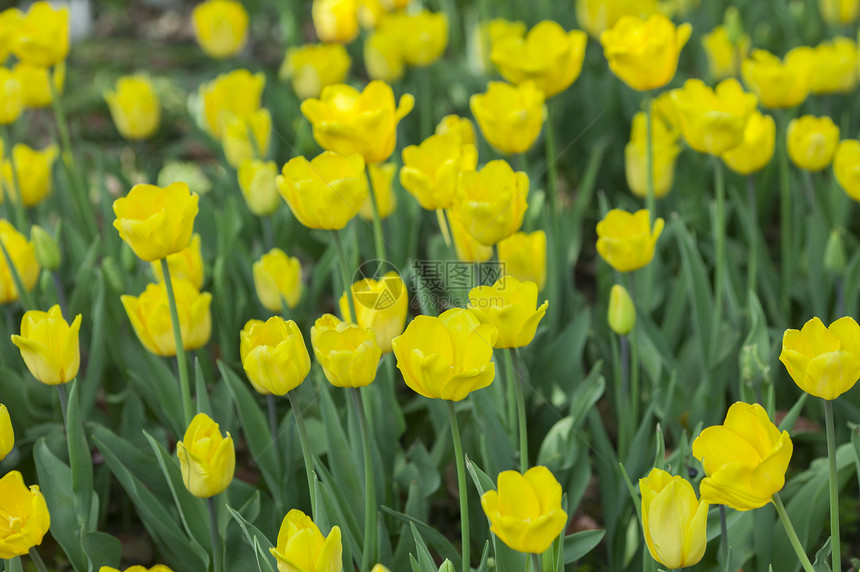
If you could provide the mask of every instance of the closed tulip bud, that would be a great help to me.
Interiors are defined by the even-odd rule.
[[[203,286],[204,278],[204,272],[201,248],[201,240],[200,235],[195,233],[187,247],[179,252],[166,256],[171,279],[186,279],[199,290]],[[161,266],[160,262],[151,262],[151,268],[157,282],[163,282],[163,277]]]
[[[25,15],[18,8],[12,7],[0,12],[0,65],[7,60],[11,52],[19,26]]]
[[[396,142],[396,130],[398,122],[410,112],[414,105],[414,96],[405,93],[396,107],[392,88],[383,81],[371,81],[361,93],[348,85],[340,84],[324,87],[320,99],[310,98],[301,103],[301,113],[312,123],[314,138],[324,149],[344,155],[360,154],[368,164],[388,160],[394,150]]]
[[[539,323],[545,315],[548,304],[546,300],[538,307],[538,287],[533,281],[522,282],[511,276],[502,276],[491,286],[484,285],[470,289],[468,307],[482,323],[493,325],[499,331],[494,347],[499,348],[514,348],[526,346],[533,340]]]
[[[652,157],[653,189],[655,198],[661,198],[668,194],[673,185],[676,160],[681,150],[677,140],[677,134],[669,130],[663,121],[655,120],[652,124]],[[634,195],[644,198],[647,194],[647,134],[646,117],[643,112],[639,112],[634,117],[631,130],[631,139],[625,147],[625,172],[627,183]]]
[[[758,96],[762,105],[772,109],[794,107],[801,104],[807,97],[811,88],[811,79],[812,69],[815,64],[815,57],[812,48],[802,46],[789,51],[783,60],[764,50],[757,49],[752,52],[751,57],[743,61],[741,70],[744,84]]]
[[[368,35],[365,41],[363,49],[365,64],[369,77],[374,80],[379,80],[392,83],[397,81],[403,77],[406,63],[403,54],[402,38],[400,31],[391,26],[381,26]]]
[[[680,52],[690,37],[692,27],[686,23],[677,27],[667,18],[661,14],[653,14],[646,19],[634,16],[624,16],[610,29],[603,32],[599,37],[612,72],[634,90],[647,91],[664,86],[672,80],[676,71]]]
[[[56,240],[46,231],[40,226],[35,225],[31,227],[31,240],[34,247],[34,253],[37,261],[40,266],[49,271],[54,271],[59,267],[61,260],[60,250]]]
[[[751,405],[738,401],[730,407],[723,425],[708,427],[692,443],[692,454],[701,461],[707,477],[700,482],[701,500],[712,504],[723,504],[740,512],[765,506],[784,485],[784,478],[794,448],[787,430],[780,432],[770,420],[764,408],[757,404]]]
[[[154,185],[144,184],[135,185],[127,195],[114,201],[113,208],[116,218],[113,224],[120,236],[131,248],[139,258],[149,262],[157,261],[171,254],[179,252],[187,247],[191,239],[195,219],[198,212],[198,195],[191,193],[186,183],[178,182],[163,188]]]
[[[743,140],[741,144],[725,152],[722,156],[724,163],[735,172],[742,175],[749,175],[762,169],[770,162],[773,156],[775,145],[776,127],[773,117],[755,111],[748,119],[744,132]]]
[[[851,93],[857,86],[857,74],[858,56],[857,45],[853,40],[843,37],[838,37],[830,41],[819,44],[814,50],[815,63],[812,68],[810,80],[811,93],[818,94]]]
[[[809,115],[792,120],[789,124],[787,134],[787,144],[789,157],[798,168],[810,171],[819,171],[830,165],[839,141],[839,129],[827,115],[819,118]]]
[[[520,153],[530,149],[540,133],[544,120],[544,94],[530,81],[517,86],[501,82],[489,82],[487,91],[482,94],[473,94],[470,99],[470,108],[484,137],[491,146],[503,153]]]
[[[516,84],[532,80],[548,99],[568,88],[580,75],[585,54],[587,35],[580,30],[566,31],[556,22],[545,19],[532,28],[525,37],[521,35],[509,35],[492,45],[491,59],[506,80]]]
[[[24,288],[28,291],[32,290],[38,279],[41,268],[35,256],[34,245],[21,234],[6,219],[0,219],[0,239],[21,279]],[[0,304],[6,304],[20,299],[18,289],[5,256],[0,256]]]
[[[246,45],[248,25],[248,13],[239,1],[232,0],[207,0],[195,6],[192,12],[192,22],[196,39],[198,43],[209,56],[218,59],[228,58],[238,53]]]
[[[737,43],[733,42],[725,26],[718,26],[709,33],[703,36],[701,41],[707,57],[711,76],[715,79],[719,80],[730,77],[737,77],[740,72],[740,63],[748,56],[751,44],[749,36],[745,34],[740,34]]]
[[[7,408],[4,404],[0,403],[0,460],[6,457],[11,451],[14,445],[14,434],[9,413]]]
[[[284,165],[282,172],[275,180],[280,193],[300,223],[309,228],[337,230],[343,228],[359,211],[369,192],[364,171],[365,164],[360,155],[343,156],[327,150],[309,162],[302,156],[295,157]]]
[[[860,201],[860,141],[852,139],[841,141],[838,145],[835,152],[833,162],[833,169],[836,180],[849,197],[856,201]]]
[[[292,309],[298,305],[303,289],[301,264],[297,258],[288,256],[285,252],[277,248],[273,248],[253,264],[253,272],[255,288],[262,305],[271,312],[279,313],[285,310],[283,304]]]
[[[392,351],[391,340],[403,332],[408,308],[408,293],[406,285],[399,275],[394,271],[386,273],[380,280],[366,278],[352,284],[351,289],[356,314],[355,323],[361,327],[371,329],[375,334],[376,343],[384,353]],[[344,317],[350,317],[349,304],[345,294],[339,299],[339,309]]]
[[[139,297],[125,295],[120,298],[138,338],[147,350],[159,356],[176,356],[176,347],[165,284],[161,283],[150,283]],[[183,347],[188,351],[198,349],[207,343],[211,334],[211,320],[210,307],[212,298],[210,293],[199,292],[190,281],[183,279],[174,279],[171,284],[175,295]]]
[[[18,24],[12,47],[12,51],[19,60],[35,65],[47,68],[55,65],[65,60],[69,50],[69,10],[65,7],[54,9],[48,2],[38,1],[31,5]]]
[[[465,262],[485,262],[491,258],[493,254],[493,246],[485,246],[479,242],[471,235],[457,215],[450,209],[445,211],[447,218],[450,233],[458,260]]]
[[[261,72],[254,74],[245,69],[239,69],[219,76],[216,79],[201,85],[199,89],[199,95],[202,111],[202,126],[211,136],[220,141],[222,137],[224,121],[229,118],[229,114],[245,118],[261,109],[261,98],[265,83],[265,75]]]
[[[76,316],[71,325],[63,318],[59,305],[55,305],[46,312],[32,310],[25,313],[21,323],[21,335],[11,335],[11,340],[18,348],[31,374],[40,382],[47,385],[58,385],[70,381],[77,375],[80,363],[79,332],[82,318],[80,314]]]
[[[488,162],[480,171],[470,171],[461,173],[458,184],[453,207],[453,212],[462,222],[470,234],[480,243],[486,246],[491,246],[513,234],[521,227],[526,209],[529,184],[528,175],[523,172],[514,172],[508,163],[502,160]]]
[[[531,233],[517,232],[497,244],[499,262],[503,265],[504,273],[521,281],[530,281],[537,284],[538,290],[542,290],[546,280],[546,232],[539,230]]]
[[[423,208],[431,210],[452,207],[460,173],[466,171],[474,171],[477,165],[477,149],[471,144],[460,145],[455,134],[431,135],[419,145],[408,146],[402,151],[403,165],[400,171],[400,181],[402,186],[415,197]]]
[[[854,22],[860,12],[860,2],[857,0],[819,0],[818,4],[823,19],[829,24],[848,25]]]
[[[843,229],[832,229],[825,247],[824,258],[824,267],[827,271],[840,276],[845,270],[847,263],[847,259],[844,247],[844,242],[842,237]]]
[[[22,87],[17,76],[10,70],[4,67],[0,67],[0,124],[7,124],[14,123],[20,115],[23,109],[23,98]]]
[[[262,161],[254,159],[245,159],[239,165],[237,175],[241,192],[249,209],[259,217],[272,215],[277,209],[281,202],[276,183],[277,171],[276,163],[272,161]]]
[[[52,94],[49,82],[53,81],[56,93],[62,93],[65,76],[65,62],[60,62],[52,71],[46,68],[19,61],[14,67],[13,72],[20,82],[22,91],[22,102],[25,107],[32,108],[39,108],[51,105],[52,101]]]
[[[5,187],[9,189],[12,200],[17,201],[17,190],[20,188],[24,206],[31,207],[37,205],[49,195],[52,189],[52,170],[53,164],[58,154],[58,149],[56,145],[51,145],[40,151],[31,148],[25,144],[19,143],[14,146],[12,154],[16,166],[13,170],[11,161],[5,159],[2,164],[2,171]]]
[[[696,565],[703,557],[707,542],[707,525],[708,503],[703,500],[699,501],[690,483],[679,476],[672,476],[664,470],[654,468],[645,479],[639,479],[639,487],[642,497],[642,525],[645,540],[652,558],[669,569],[678,569]]]
[[[597,40],[602,32],[613,27],[619,19],[627,15],[645,17],[658,12],[658,0],[576,0],[575,8],[578,24]]]
[[[491,531],[510,548],[519,552],[541,554],[549,548],[553,542],[564,530],[567,524],[567,513],[561,508],[562,488],[549,469],[543,466],[534,466],[523,474],[512,470],[504,471],[499,474],[497,490],[491,490],[484,493],[481,499],[481,505],[491,525]]]
[[[339,572],[343,571],[341,532],[339,526],[333,526],[325,538],[312,519],[299,510],[293,509],[288,512],[283,521],[279,532],[276,547],[270,549],[271,554],[276,558],[279,572]]]
[[[471,310],[455,308],[446,311],[437,317],[419,315],[409,324],[403,334],[392,340],[392,347],[405,382],[412,390],[424,397],[457,401],[464,399],[471,392],[488,386],[493,381],[495,372],[491,356],[499,330],[489,324],[482,324]]]
[[[371,570],[371,572],[391,572],[390,570],[381,564],[376,564]]]
[[[329,382],[336,387],[365,387],[374,381],[382,352],[376,341],[376,335],[372,329],[341,321],[331,314],[325,314],[317,320],[311,330],[312,344],[316,358]]]
[[[233,478],[235,469],[235,447],[229,432],[223,437],[217,423],[204,413],[198,413],[192,420],[186,431],[182,441],[177,442],[176,452],[180,465],[181,473],[186,489],[198,498],[210,498],[226,490]]]
[[[0,528],[0,559],[12,559],[18,556],[25,555],[35,546],[40,545],[50,526],[50,517],[45,499],[38,485],[25,486],[21,472],[11,471],[0,479],[0,514],[4,514],[4,527]]]
[[[310,358],[301,332],[295,322],[275,316],[264,322],[257,320],[249,320],[240,334],[240,354],[243,367],[253,387],[260,393],[282,396],[299,386],[309,373],[311,365]]]
[[[104,96],[117,129],[122,137],[131,140],[141,140],[150,138],[158,129],[160,122],[160,105],[158,96],[153,88],[151,81],[147,77],[140,75],[120,77],[114,89],[105,91]]]
[[[440,121],[435,130],[435,135],[441,135],[450,134],[456,137],[458,144],[462,146],[467,144],[475,146],[476,142],[474,127],[472,121],[466,118],[455,115],[447,115]]]
[[[236,169],[244,160],[264,157],[268,154],[272,124],[270,112],[266,109],[262,108],[246,116],[239,116],[229,112],[222,114],[222,144],[227,162]]]
[[[283,80],[289,79],[293,89],[300,100],[319,96],[324,87],[344,82],[349,72],[351,64],[351,59],[343,45],[339,44],[309,44],[288,49],[279,72],[279,78]]]
[[[396,163],[387,163],[383,164],[367,164],[373,195],[380,220],[386,218],[394,212],[397,202],[392,185],[397,169]],[[367,221],[372,221],[374,217],[372,200],[369,193],[367,197],[359,210],[359,217]]]
[[[805,324],[801,330],[789,329],[784,332],[782,350],[779,358],[796,384],[805,392],[823,399],[832,400],[852,388],[860,377],[860,327],[852,317],[843,317],[826,328],[819,318],[814,317]]]
[[[159,564],[149,568],[139,565],[135,565],[125,569],[126,570],[120,571],[119,569],[108,566],[102,566],[99,568],[99,572],[173,572],[170,568],[164,565]]]
[[[597,249],[602,258],[614,268],[620,272],[629,272],[646,266],[653,258],[656,243],[664,227],[664,222],[662,218],[657,218],[654,222],[652,228],[649,221],[650,213],[645,209],[632,213],[618,209],[613,209],[597,224]]]
[[[621,285],[616,284],[611,288],[608,312],[608,322],[612,331],[621,336],[625,336],[632,331],[636,321],[636,311],[634,303],[627,290]]]
[[[320,40],[327,43],[349,43],[358,35],[359,29],[358,14],[359,0],[313,0],[312,9],[312,17],[315,30]]]

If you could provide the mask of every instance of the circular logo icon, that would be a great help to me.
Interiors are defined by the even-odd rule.
[[[397,268],[389,261],[374,259],[361,264],[353,276],[353,284],[354,302],[367,309],[377,311],[385,310],[392,307],[402,297],[407,295],[404,283],[401,278]]]

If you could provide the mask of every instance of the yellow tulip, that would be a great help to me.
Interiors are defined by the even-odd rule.
[[[117,129],[124,138],[131,140],[138,140],[147,139],[154,135],[160,125],[160,106],[159,99],[149,79],[141,75],[120,77],[113,91],[109,90],[105,92],[104,96]]]
[[[301,332],[293,320],[285,320],[279,316],[274,316],[263,322],[259,320],[249,320],[240,334],[240,354],[243,367],[252,386],[260,393],[283,396],[300,385],[308,375],[311,366],[310,357]]]
[[[412,110],[415,101],[411,94],[404,94],[396,107],[393,91],[389,85],[381,81],[371,81],[361,93],[349,85],[340,84],[324,87],[320,99],[310,98],[301,103],[301,113],[312,123],[314,138],[324,149],[345,155],[360,154],[367,163],[383,162],[391,156],[396,143],[396,129],[398,122]]]
[[[159,564],[147,569],[141,565],[135,565],[125,569],[126,570],[120,571],[119,569],[108,566],[102,566],[99,568],[99,572],[173,572],[170,568],[164,565]]]
[[[628,334],[632,331],[636,321],[636,310],[633,301],[628,292],[622,285],[614,284],[610,291],[610,298],[608,310],[608,322],[612,330],[618,335],[623,336]]]
[[[819,7],[822,17],[827,23],[841,25],[848,25],[854,22],[860,12],[860,2],[857,0],[818,0]]]
[[[558,23],[545,19],[532,28],[527,35],[508,35],[492,45],[491,59],[505,79],[517,85],[530,80],[549,98],[567,89],[581,74],[587,40],[587,34],[579,30],[565,31]]]
[[[811,93],[818,94],[847,93],[854,91],[858,82],[857,74],[858,56],[857,45],[853,40],[843,37],[838,37],[830,41],[819,44],[814,50],[815,63],[812,69],[810,81]]]
[[[153,262],[180,251],[187,247],[191,239],[194,221],[198,212],[198,195],[190,192],[188,185],[182,181],[163,188],[154,185],[144,184],[135,185],[127,195],[114,201],[113,208],[116,218],[113,224],[124,241],[130,246],[137,256],[145,261]]]
[[[4,404],[0,403],[0,460],[6,457],[12,450],[15,441],[13,427],[12,427],[10,415],[7,408]]]
[[[390,572],[390,570],[381,564],[376,564],[371,570],[371,572]]]
[[[860,327],[852,317],[844,317],[837,320],[827,327],[815,316],[805,324],[801,330],[791,329],[786,330],[783,337],[782,350],[779,358],[796,384],[806,393],[828,400],[833,400],[853,387],[860,377]]]
[[[385,25],[374,30],[366,37],[363,49],[365,64],[369,77],[374,80],[381,80],[387,82],[395,82],[403,77],[406,63],[403,54],[402,36],[399,30],[392,26]]]
[[[505,160],[489,161],[480,171],[469,171],[461,173],[454,199],[453,211],[476,241],[485,246],[491,246],[512,235],[521,227],[526,209],[529,184],[528,174],[521,172],[515,172]]]
[[[297,258],[288,256],[285,252],[277,248],[273,248],[253,264],[253,274],[256,292],[261,304],[271,312],[279,313],[285,310],[283,303],[291,309],[297,306],[302,294],[303,289],[301,264]]]
[[[386,218],[394,212],[397,202],[392,186],[394,177],[397,172],[396,163],[374,164],[367,165],[372,190],[379,216],[382,219]],[[369,192],[359,211],[359,217],[367,221],[372,221],[374,217],[372,200]]]
[[[15,41],[15,37],[24,15],[18,8],[13,7],[0,11],[0,64],[5,63],[11,52]]]
[[[546,253],[547,249],[546,234],[542,229],[531,233],[517,232],[497,244],[499,262],[504,265],[503,270],[505,274],[522,281],[531,281],[537,284],[538,290],[542,290],[546,280]]]
[[[187,247],[179,252],[166,256],[171,279],[187,279],[194,287],[198,289],[202,288],[204,280],[204,272],[201,248],[201,240],[200,235],[195,233]],[[162,282],[163,278],[161,266],[160,262],[151,262],[151,268],[157,282]]]
[[[3,525],[0,529],[0,559],[10,559],[27,554],[32,547],[40,545],[50,526],[50,517],[45,499],[37,485],[26,486],[19,471],[10,471],[0,479],[0,512],[4,517]]]
[[[499,331],[491,324],[482,324],[471,310],[455,308],[446,311],[438,317],[419,315],[409,324],[403,334],[392,340],[392,347],[405,382],[412,390],[424,397],[457,401],[464,399],[471,392],[488,386],[493,380],[495,372],[492,360],[493,348]]]
[[[707,57],[711,76],[717,80],[733,77],[737,77],[740,71],[740,64],[749,54],[751,43],[749,36],[745,34],[741,35],[737,44],[733,44],[729,36],[727,28],[721,25],[716,27],[709,33],[704,35],[701,41]]]
[[[300,223],[309,228],[324,229],[342,229],[359,211],[369,192],[364,171],[365,166],[361,156],[357,154],[343,156],[327,150],[309,162],[302,156],[295,157],[284,165],[282,172],[275,180],[280,193]]]
[[[58,154],[58,149],[56,145],[50,145],[40,151],[31,148],[25,144],[21,143],[15,145],[12,151],[15,166],[13,170],[11,160],[4,159],[2,163],[2,173],[4,186],[7,190],[12,201],[17,202],[18,190],[20,189],[24,206],[32,207],[40,203],[51,193],[53,180],[52,173],[53,164]]]
[[[196,39],[198,43],[209,56],[218,59],[228,58],[238,53],[246,45],[249,18],[246,10],[240,2],[233,0],[207,0],[195,6],[192,12],[192,22]]]
[[[509,21],[502,18],[494,18],[487,22],[479,23],[474,27],[469,40],[469,61],[474,72],[478,75],[486,75],[491,62],[490,57],[494,45],[510,35],[522,37],[526,32],[527,27],[523,21]]]
[[[298,98],[302,100],[313,97],[318,97],[324,87],[344,82],[349,72],[351,64],[351,59],[345,47],[341,44],[307,44],[302,46],[288,49],[279,72],[279,76],[281,80],[289,79]]]
[[[50,106],[52,101],[51,87],[48,81],[53,81],[54,89],[58,94],[62,93],[65,76],[65,62],[59,62],[52,72],[47,68],[20,61],[13,67],[13,72],[20,82],[22,90],[22,101],[24,106],[30,108],[38,108]]]
[[[665,86],[675,76],[680,52],[688,40],[692,29],[690,25],[685,23],[677,27],[667,18],[661,14],[652,14],[647,19],[634,16],[625,16],[619,19],[613,27],[603,32],[599,37],[612,72],[634,90],[646,91]]]
[[[486,93],[472,95],[470,99],[470,108],[484,137],[491,146],[503,153],[520,153],[529,149],[535,141],[540,133],[544,120],[544,94],[530,81],[518,86],[494,81],[489,83]]]
[[[485,262],[491,258],[493,254],[493,247],[484,245],[479,242],[471,235],[457,215],[451,209],[446,209],[446,214],[450,232],[458,260],[466,262]]]
[[[764,50],[757,49],[752,52],[751,57],[744,60],[741,69],[742,77],[746,86],[758,96],[762,105],[769,108],[790,108],[801,104],[806,98],[811,88],[811,77],[812,69],[815,64],[815,56],[812,48],[802,46],[789,51],[783,60]]]
[[[12,71],[5,67],[0,67],[0,124],[7,124],[14,123],[20,115],[23,109],[23,90],[18,78]]]
[[[272,128],[272,122],[270,113],[266,108],[262,108],[244,117],[227,112],[222,115],[222,144],[227,162],[236,169],[244,160],[265,157],[268,153]]]
[[[150,283],[139,297],[123,295],[121,300],[137,336],[147,350],[159,356],[176,356],[176,347],[165,284],[161,283]],[[176,301],[183,347],[188,351],[198,349],[207,343],[211,334],[211,293],[198,291],[191,282],[185,279],[174,279],[172,283]]]
[[[281,203],[276,183],[277,171],[276,163],[272,161],[262,161],[254,159],[245,159],[239,164],[237,175],[241,192],[249,209],[259,217],[272,215]]]
[[[671,131],[666,127],[664,122],[656,119],[652,122],[652,155],[653,189],[655,198],[661,198],[668,194],[673,185],[676,160],[681,150],[677,140],[677,134]],[[631,129],[631,139],[625,147],[625,172],[627,183],[634,195],[644,198],[647,194],[647,132],[646,117],[643,111],[634,116]]]
[[[21,20],[17,22],[18,26],[12,44],[12,51],[19,60],[35,65],[48,68],[53,66],[65,60],[69,50],[69,10],[65,7],[54,9],[47,1],[38,1],[32,4]]]
[[[613,209],[597,224],[597,249],[602,258],[619,272],[628,272],[644,267],[652,260],[656,243],[664,227],[664,222],[662,218],[657,218],[651,227],[649,221],[650,212],[645,209],[632,213],[618,209]]]
[[[400,181],[402,186],[413,195],[423,208],[430,210],[450,207],[453,203],[460,173],[467,171],[474,171],[477,165],[477,151],[474,145],[468,144],[461,145],[454,134],[432,135],[418,145],[407,146],[402,152],[403,166],[400,171]]]
[[[46,312],[32,310],[25,313],[21,323],[21,335],[11,335],[11,340],[18,348],[31,374],[40,382],[47,385],[57,385],[69,382],[77,375],[80,363],[79,332],[82,318],[79,313],[70,325],[63,317],[59,305],[54,305]]]
[[[481,505],[490,523],[492,532],[509,547],[520,552],[540,554],[547,550],[553,542],[564,530],[567,524],[567,513],[561,508],[562,488],[549,469],[543,466],[535,466],[523,473],[512,470],[503,471],[498,476],[498,490],[491,490],[484,493],[481,499]]]
[[[860,141],[851,139],[841,141],[837,147],[834,155],[833,166],[834,173],[836,180],[849,197],[856,201],[860,202]]]
[[[442,135],[449,134],[453,135],[457,138],[458,144],[462,146],[467,144],[475,146],[476,142],[474,127],[472,121],[466,118],[455,115],[447,115],[440,121],[435,130],[435,135]]]
[[[270,549],[271,554],[276,558],[279,572],[343,572],[341,533],[339,526],[333,526],[325,538],[315,523],[300,510],[292,509],[287,513],[280,527],[276,547]]]
[[[217,424],[206,413],[198,413],[192,420],[186,431],[182,441],[177,442],[176,452],[179,460],[183,481],[188,491],[198,498],[210,498],[226,490],[232,481],[235,469],[235,447],[229,432],[223,437]]]
[[[790,121],[787,132],[787,145],[789,157],[798,168],[810,171],[819,171],[830,165],[839,141],[839,129],[828,116],[818,117],[806,115]]]
[[[34,245],[21,234],[6,219],[0,219],[0,238],[11,259],[12,263],[17,271],[26,290],[31,292],[37,281],[41,270],[35,256]],[[5,304],[19,300],[19,293],[5,256],[0,256],[0,304]]]
[[[358,35],[359,29],[358,14],[359,0],[313,0],[312,7],[312,19],[317,35],[322,42],[331,43],[349,43]]]
[[[382,352],[376,341],[377,336],[372,329],[360,326],[353,323],[341,321],[331,314],[323,314],[315,323],[311,330],[311,338],[315,356],[329,382],[336,387],[365,387],[374,381]]]
[[[355,322],[359,327],[371,329],[375,334],[375,339],[383,354],[392,351],[391,340],[403,332],[408,308],[408,291],[405,283],[396,272],[390,271],[378,280],[366,278],[352,284],[351,289],[356,314]],[[340,314],[346,317],[350,315],[347,297],[344,293],[339,300]]]
[[[199,89],[199,98],[201,102],[202,122],[204,129],[217,140],[221,140],[223,129],[223,122],[229,118],[229,114],[245,118],[258,111],[261,107],[261,98],[265,83],[265,75],[261,72],[254,74],[245,69],[239,69],[218,76],[215,80],[202,84]]]
[[[494,347],[499,348],[514,348],[526,346],[533,340],[538,325],[545,314],[549,302],[545,300],[539,307],[537,306],[538,288],[536,283],[529,281],[522,282],[511,276],[501,276],[492,286],[484,285],[472,288],[469,294],[468,307],[482,323],[490,324],[496,327],[498,334]]]
[[[646,17],[658,11],[658,0],[576,0],[575,8],[578,24],[594,38],[599,39],[602,32],[613,27],[623,16],[635,16]]]
[[[680,476],[672,476],[665,471],[654,468],[645,479],[639,479],[639,487],[642,497],[642,524],[644,537],[652,558],[669,569],[678,569],[696,565],[703,557],[707,543],[707,527],[708,503],[703,500],[698,500],[691,484]]]
[[[739,145],[725,152],[722,156],[724,163],[732,170],[742,175],[749,175],[762,169],[769,163],[774,153],[776,130],[775,122],[771,116],[755,111],[749,118],[744,131],[743,142]]]
[[[403,58],[408,65],[419,67],[424,67],[431,64],[441,57],[447,47],[448,39],[448,22],[447,15],[443,12],[433,12],[422,10],[413,14],[402,12],[392,14],[383,19],[382,26],[396,26],[400,31]]]

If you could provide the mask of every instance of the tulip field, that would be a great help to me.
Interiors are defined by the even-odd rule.
[[[0,300],[6,336],[0,343],[0,572],[672,572],[839,572],[860,570],[860,251],[860,104],[860,0],[563,0],[103,0],[4,2],[0,18]]]

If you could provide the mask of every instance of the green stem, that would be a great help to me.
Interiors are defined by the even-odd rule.
[[[420,124],[420,135],[423,140],[433,134],[433,95],[432,84],[429,66],[414,69],[418,77],[419,92],[423,95],[423,105],[421,106],[419,118]]]
[[[787,514],[786,510],[778,492],[772,496],[772,501],[781,520],[791,544],[800,560],[805,572],[815,572],[813,567],[807,555]]]
[[[369,429],[363,407],[360,388],[350,388],[350,394],[360,427],[364,460],[365,500],[365,531],[360,570],[368,570],[376,558],[376,543],[377,509],[375,483],[373,473],[373,462]]]
[[[66,391],[65,384],[57,384],[57,391],[61,408],[64,428],[68,434],[67,420],[68,396]]]
[[[638,418],[640,399],[640,362],[638,337],[635,326],[628,336],[630,343],[631,352],[630,367],[630,379],[631,383],[630,392],[630,414],[627,423],[632,423],[630,436],[635,432],[635,428],[638,427]],[[625,273],[628,278],[628,287],[630,295],[634,302],[635,307],[642,307],[636,303],[634,274],[632,273]]]
[[[314,483],[314,473],[312,455],[310,443],[307,431],[295,389],[287,393],[289,399],[298,430],[300,443],[305,467],[306,476],[308,483],[312,512],[314,519],[318,516],[316,508],[315,488]]]
[[[10,200],[13,204],[17,225],[20,232],[24,233],[27,226],[29,226],[27,216],[24,207],[17,166],[14,156],[14,148],[11,137],[9,128],[7,124],[2,124],[2,137],[8,152],[12,175],[12,189],[10,189]]]
[[[525,473],[529,466],[528,443],[525,403],[523,385],[519,370],[518,355],[517,357],[516,348],[510,348],[506,353],[507,358],[510,362],[510,368],[514,371],[513,382],[515,390],[517,409],[519,441],[520,472]]]
[[[713,289],[715,298],[714,320],[712,322],[712,346],[710,350],[710,360],[715,359],[716,345],[719,339],[719,331],[722,320],[723,298],[723,290],[725,278],[726,257],[725,250],[725,184],[722,163],[719,159],[715,158],[715,166],[714,171],[716,199],[716,209],[714,235],[716,255],[714,285]]]
[[[530,553],[530,558],[532,569],[536,572],[540,572],[542,568],[541,567],[541,558],[539,554],[534,553]]]
[[[218,531],[216,507],[214,502],[215,497],[211,497],[207,499],[207,504],[209,515],[211,541],[212,545],[213,565],[213,572],[221,572],[224,570],[222,548],[222,540]]]
[[[719,505],[721,537],[721,549],[723,560],[723,565],[726,570],[728,566],[729,550],[729,542],[727,528],[727,524],[726,505]]]
[[[38,572],[49,572],[44,562],[38,552],[35,546],[34,546],[29,549],[29,555],[32,561]]]
[[[825,400],[825,412],[829,474],[830,512],[831,538],[832,572],[841,572],[841,551],[840,538],[838,477],[836,459],[836,437],[835,432],[832,400]]]
[[[342,241],[339,230],[334,230],[336,248],[337,248],[343,288],[347,299],[349,311],[348,321],[355,323],[356,319],[355,303],[352,294],[352,284],[349,275],[349,266],[345,250]]]
[[[509,354],[505,351],[503,362],[503,366],[505,370],[505,377],[506,385],[505,389],[506,397],[507,414],[506,416],[508,429],[512,439],[516,439],[517,435],[517,412],[516,405],[517,401],[516,394],[516,388],[517,380],[514,373],[512,361]]]
[[[646,92],[645,97],[646,137],[646,207],[649,212],[649,229],[655,219],[655,197],[654,180],[653,157],[653,151],[652,98],[650,92]]]
[[[553,124],[551,111],[552,109],[550,102],[547,102],[547,117],[544,123],[545,127],[545,148],[547,168],[547,202],[549,209],[549,213],[552,221],[555,223],[556,219],[558,206],[557,201],[557,189],[558,175],[556,159],[556,151]]]
[[[780,180],[780,220],[781,242],[781,264],[782,276],[781,301],[784,314],[788,319],[790,306],[790,287],[793,274],[794,254],[793,250],[792,213],[793,204],[792,199],[790,169],[788,162],[787,148],[783,147],[779,158]],[[781,129],[781,139],[785,140],[786,129]],[[788,118],[783,117],[783,126]]]
[[[175,296],[172,285],[169,267],[166,258],[162,258],[160,262],[168,299],[175,344],[176,346],[176,356],[179,375],[181,399],[186,428],[190,424],[194,414],[194,407],[192,403],[190,384],[186,362],[186,355],[183,343]]]
[[[2,252],[13,279],[14,284],[19,296],[19,300],[22,304],[25,311],[35,309],[36,307],[30,295],[30,292],[25,288],[19,272],[12,259],[10,254],[6,248],[2,236],[0,236],[0,249]]]
[[[456,466],[457,470],[459,493],[459,500],[461,516],[461,538],[462,572],[470,572],[470,523],[464,457],[460,432],[453,401],[446,401],[448,408],[448,414],[452,433]]]
[[[381,218],[379,212],[378,202],[370,173],[370,165],[367,165],[365,171],[372,206],[373,216],[373,222],[372,220],[375,251],[376,259],[382,261],[387,260]]]
[[[748,265],[747,288],[749,292],[755,292],[757,284],[757,266],[758,254],[757,237],[756,233],[758,228],[757,200],[755,188],[755,182],[753,176],[749,175],[747,178],[747,188],[749,215],[751,221],[750,228],[749,246],[750,254],[748,258]]]

